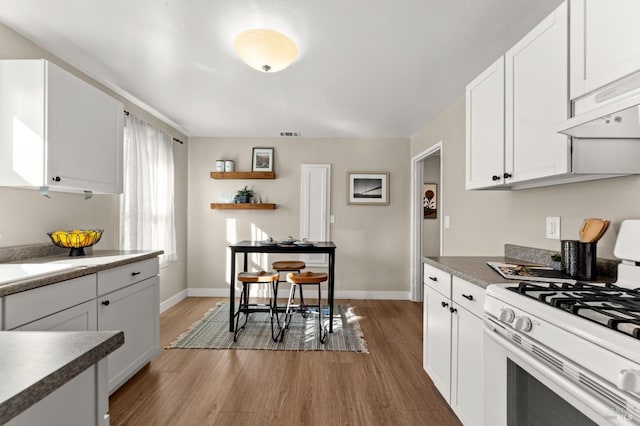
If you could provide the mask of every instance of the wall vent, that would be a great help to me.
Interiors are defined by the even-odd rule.
[[[301,136],[301,132],[299,131],[281,131],[280,134],[281,137],[297,137]]]

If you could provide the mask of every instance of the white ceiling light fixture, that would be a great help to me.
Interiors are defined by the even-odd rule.
[[[291,64],[297,56],[298,50],[297,46],[290,38],[276,31],[265,29],[252,29],[243,32],[238,35],[234,42],[234,47],[241,59],[252,68],[262,72],[267,72],[271,73],[281,71]]]

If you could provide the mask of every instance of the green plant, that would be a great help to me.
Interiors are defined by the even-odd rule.
[[[237,191],[236,196],[245,197],[252,197],[253,195],[253,191],[246,186],[245,187]]]
[[[557,262],[561,261],[561,255],[558,253],[556,253],[552,255],[551,256],[552,261],[557,261]]]

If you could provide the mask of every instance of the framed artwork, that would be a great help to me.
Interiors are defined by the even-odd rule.
[[[423,186],[423,205],[424,219],[437,219],[437,184],[433,183],[425,183]]]
[[[262,148],[254,147],[252,154],[252,171],[257,172],[273,172],[273,166],[274,148]]]
[[[372,205],[389,205],[389,172],[347,172],[347,184],[348,188],[347,199],[347,204]]]

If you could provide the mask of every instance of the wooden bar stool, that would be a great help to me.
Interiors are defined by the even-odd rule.
[[[303,273],[296,273],[292,272],[287,275],[287,280],[291,285],[290,294],[285,313],[284,324],[284,328],[288,328],[292,314],[292,309],[304,313],[309,312],[308,307],[314,307],[318,309],[319,327],[319,339],[320,343],[324,344],[326,337],[326,332],[323,324],[322,305],[321,284],[327,280],[327,273],[319,273],[307,271]],[[318,300],[317,305],[306,305],[302,304],[296,305],[292,304],[293,296],[295,293],[295,288],[299,286],[301,287],[305,285],[317,285],[318,291]],[[284,329],[280,336],[280,341],[282,341],[284,334]]]
[[[234,336],[234,342],[237,341],[238,332],[244,328],[247,322],[250,313],[259,312],[267,312],[270,314],[272,334],[272,339],[276,342],[278,336],[274,328],[274,314],[273,309],[275,302],[273,297],[275,288],[279,279],[279,273],[272,271],[262,271],[258,272],[242,272],[237,275],[237,280],[242,283],[242,287],[238,309],[234,315],[235,319]],[[270,284],[270,299],[268,304],[249,303],[249,289],[251,284],[263,284],[265,283]],[[239,328],[240,316],[241,312],[245,314],[244,324]]]
[[[283,261],[276,261],[272,263],[272,269],[278,272],[283,279],[279,279],[277,283],[282,283],[286,282],[286,274],[282,273],[293,272],[300,273],[306,266],[305,262],[296,260],[285,260]],[[300,298],[301,304],[304,304],[304,300],[302,290],[300,287]],[[277,297],[278,285],[275,286],[274,298],[277,304]]]

